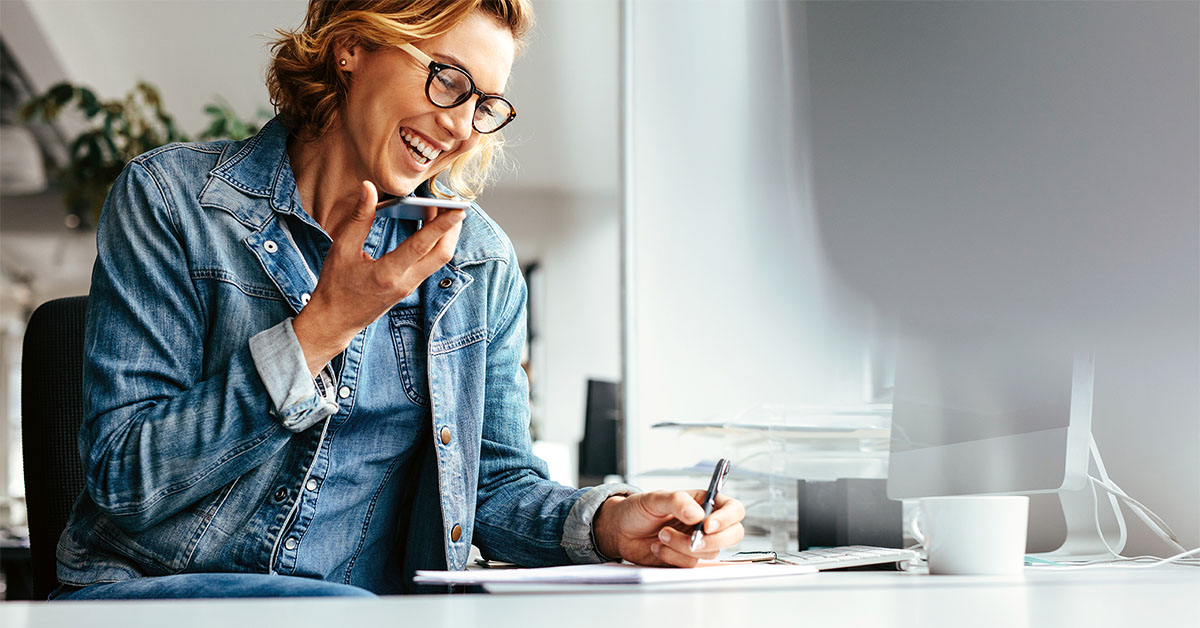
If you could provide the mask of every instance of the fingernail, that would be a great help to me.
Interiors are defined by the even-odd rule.
[[[653,554],[657,555],[659,553],[661,545],[655,543],[650,546],[650,548]]]
[[[360,182],[360,203],[366,200],[368,194],[367,189],[366,181]]]
[[[670,540],[670,536],[668,532],[664,529],[659,532],[658,537],[661,541],[666,542]]]
[[[713,520],[708,520],[705,524],[704,528],[706,533],[711,533],[716,531],[717,527],[717,522]]]

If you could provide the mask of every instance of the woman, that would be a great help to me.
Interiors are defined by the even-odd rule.
[[[524,342],[525,288],[510,241],[482,209],[429,211],[423,223],[374,216],[378,195],[475,196],[515,109],[502,95],[519,41],[532,25],[528,0],[312,1],[302,28],[277,40],[267,82],[279,115],[249,141],[168,145],[134,159],[113,187],[101,220],[86,334],[85,419],[79,441],[88,483],[59,544],[59,599],[305,595],[367,595],[421,590],[410,580],[415,569],[463,569],[473,542],[485,556],[532,566],[623,559],[645,564],[688,566],[741,539],[742,505],[726,497],[707,520],[705,546],[693,552],[683,531],[703,518],[696,491],[640,493],[625,484],[576,490],[547,481],[545,465],[529,452],[527,382],[519,363]]]

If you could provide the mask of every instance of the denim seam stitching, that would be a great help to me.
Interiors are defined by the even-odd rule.
[[[467,346],[474,344],[487,337],[487,332],[486,328],[478,328],[465,334],[460,335],[453,338],[441,340],[431,343],[430,350],[430,355],[441,355],[453,352]]]
[[[222,269],[199,269],[191,271],[192,279],[209,279],[231,284],[248,296],[264,298],[275,301],[286,302],[286,299],[280,297],[277,290],[272,287],[263,286],[241,281],[234,275]]]
[[[410,375],[410,371],[416,371],[408,366],[409,358],[403,339],[401,327],[410,327],[422,332],[420,328],[405,321],[397,321],[394,317],[390,332],[397,355],[401,377],[401,383],[408,398],[415,404],[424,408],[432,407],[429,399],[422,397],[413,382],[416,378]]]
[[[379,497],[394,471],[400,459],[395,457],[385,472],[384,476],[372,497],[365,516],[362,527],[358,545],[352,555],[348,562],[344,580],[344,584],[350,584],[354,566],[364,546],[373,512]]]
[[[275,428],[270,428],[245,443],[240,447],[229,452],[203,471],[164,488],[142,502],[140,507],[130,509],[130,506],[137,506],[138,502],[134,501],[116,504],[109,509],[112,513],[122,515],[136,514],[148,511],[161,500],[174,494],[182,491],[194,485],[231,460],[259,446],[268,440]]]

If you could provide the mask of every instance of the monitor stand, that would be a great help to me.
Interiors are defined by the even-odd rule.
[[[1029,554],[1034,558],[1056,562],[1071,561],[1091,561],[1110,560],[1117,557],[1124,547],[1127,537],[1126,527],[1123,515],[1115,497],[1106,492],[1102,493],[1108,500],[1100,499],[1101,492],[1092,485],[1097,481],[1091,474],[1091,469],[1095,468],[1100,480],[1107,482],[1108,478],[1093,437],[1090,444],[1090,455],[1089,473],[1082,486],[1076,489],[1061,488],[1056,492],[1062,507],[1067,532],[1065,540],[1058,549],[1048,552]]]

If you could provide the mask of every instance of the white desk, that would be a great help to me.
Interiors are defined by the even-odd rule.
[[[1200,627],[1200,568],[1177,566],[1163,569],[1122,571],[1103,570],[1050,573],[1028,569],[1024,578],[955,577],[885,572],[826,573],[785,579],[762,580],[720,590],[605,589],[567,592],[396,597],[377,600],[314,599],[296,600],[223,600],[121,602],[0,602],[0,624],[3,628],[105,626],[128,628],[215,628],[284,626],[325,627],[393,626],[465,628],[527,628],[535,626],[623,628],[641,626],[689,628],[795,626],[903,626],[973,628],[1035,626],[1053,627],[1154,626]]]

